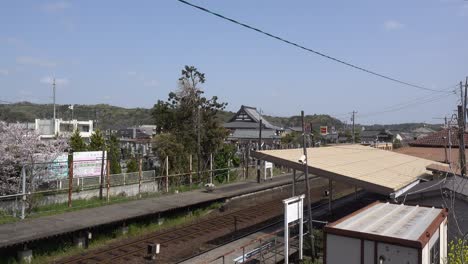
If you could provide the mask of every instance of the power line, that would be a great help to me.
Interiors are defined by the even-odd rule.
[[[366,117],[371,116],[377,114],[392,112],[398,111],[403,109],[408,108],[422,104],[436,101],[441,100],[447,98],[440,95],[435,95],[435,92],[431,93],[431,94],[420,97],[414,98],[408,101],[396,104],[383,108],[384,110],[373,112],[363,113],[365,114],[360,115],[360,117]],[[451,94],[455,94],[456,90],[457,89],[452,89],[456,86],[450,86],[450,87],[446,89],[440,91],[446,91],[447,95]]]
[[[200,10],[228,21],[246,28],[257,32],[290,45],[294,46],[301,49],[315,54],[325,58],[347,66],[381,78],[401,84],[411,87],[423,90],[437,92],[445,92],[439,90],[433,89],[403,81],[396,78],[385,75],[372,70],[370,70],[331,56],[315,50],[306,47],[302,45],[292,41],[290,41],[280,37],[264,31],[260,29],[246,24],[225,16],[210,10],[201,6],[196,5],[184,0],[176,0],[184,4]]]

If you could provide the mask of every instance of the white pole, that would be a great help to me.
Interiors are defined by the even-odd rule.
[[[303,258],[303,198],[301,195],[301,197],[298,208],[300,210],[299,230],[299,259],[302,260]]]
[[[21,173],[22,175],[22,204],[21,215],[21,219],[25,219],[25,213],[26,195],[26,173],[25,168],[23,165]]]
[[[287,204],[285,204],[284,217],[284,233],[283,238],[284,236],[284,262],[285,264],[289,264],[289,225],[287,217],[288,213],[287,206],[288,208]]]

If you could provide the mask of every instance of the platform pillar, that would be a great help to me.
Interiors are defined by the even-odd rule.
[[[79,248],[85,248],[86,246],[86,237],[81,235],[79,236],[75,236],[73,239],[73,245]]]
[[[333,193],[333,182],[330,178],[329,181],[329,198],[328,196],[329,200],[329,212],[330,214],[332,213],[332,209]]]
[[[29,249],[25,246],[26,247],[22,250],[18,251],[17,256],[18,261],[21,263],[32,263],[33,255],[33,253],[31,249]]]

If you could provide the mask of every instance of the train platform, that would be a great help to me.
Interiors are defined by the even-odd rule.
[[[260,184],[253,180],[229,184],[218,187],[212,192],[208,192],[200,189],[181,193],[165,195],[158,197],[150,198],[127,202],[86,209],[49,216],[25,220],[18,222],[0,225],[0,248],[4,248],[74,232],[91,229],[103,225],[115,224],[134,219],[151,215],[155,215],[179,209],[213,202],[222,201],[231,198],[291,184],[292,180],[291,174],[285,174],[275,177],[271,180],[262,181]]]

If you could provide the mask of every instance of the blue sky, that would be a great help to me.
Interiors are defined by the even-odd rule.
[[[363,73],[298,49],[206,14],[173,0],[157,1],[3,1],[0,6],[0,100],[14,101],[25,100],[40,103],[51,102],[50,82],[53,76],[58,80],[57,103],[80,104],[106,103],[126,107],[150,107],[159,99],[166,99],[168,92],[177,88],[177,80],[184,65],[193,65],[206,74],[207,81],[203,88],[208,96],[217,95],[221,100],[229,103],[228,110],[236,111],[242,104],[259,107],[265,114],[285,116],[299,114],[301,109],[308,113],[327,113],[349,121],[349,111],[358,110],[356,121],[362,123],[438,122],[433,118],[452,114],[457,102],[456,95],[437,94],[401,85]],[[468,76],[468,1],[459,0],[327,1],[258,1],[244,0],[230,1],[210,0],[196,1],[192,2],[322,52],[387,75],[435,89],[447,89]],[[408,101],[413,107],[392,111]]]

